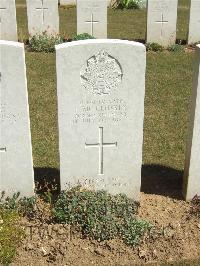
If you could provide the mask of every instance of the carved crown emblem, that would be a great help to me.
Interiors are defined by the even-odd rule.
[[[117,60],[109,55],[108,53],[103,50],[97,54],[88,59],[86,68],[82,69],[80,74],[81,78],[81,82],[87,91],[97,95],[105,95],[110,93],[111,91],[116,90],[119,84],[122,80],[122,75],[123,75],[121,67]]]

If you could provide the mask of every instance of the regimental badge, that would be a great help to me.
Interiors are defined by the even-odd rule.
[[[82,84],[88,92],[98,95],[104,95],[109,94],[113,91],[117,89],[122,80],[123,72],[122,74],[122,69],[118,61],[103,50],[97,54],[93,56],[87,60],[87,67],[82,70],[81,71],[80,75]]]

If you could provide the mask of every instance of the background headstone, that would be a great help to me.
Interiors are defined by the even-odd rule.
[[[118,40],[89,40],[60,45],[56,47],[57,80],[58,102],[59,130],[60,163],[61,177],[61,189],[64,190],[69,186],[73,187],[79,183],[83,185],[90,186],[95,189],[103,189],[113,193],[124,193],[135,200],[139,200],[139,196],[141,180],[142,151],[145,83],[146,50],[144,45],[134,42]]]
[[[86,33],[90,34],[96,38],[107,38],[107,0],[95,0],[97,1],[89,0],[77,0],[77,34]]]
[[[189,129],[188,139],[186,151],[185,167],[184,172],[184,193],[186,200],[190,200],[196,195],[200,196],[200,139],[200,45],[198,45],[196,51],[195,73],[193,83],[192,101],[191,110]]]
[[[163,46],[169,46],[175,43],[176,39],[176,32],[177,14],[177,10],[178,0],[148,0],[148,6],[147,4],[148,9],[147,14],[147,43],[157,43]]]
[[[34,195],[34,179],[33,170],[32,153],[30,129],[29,112],[27,89],[26,73],[24,49],[24,45],[19,43],[4,41],[0,41],[0,72],[1,76],[0,85],[0,192],[5,191],[7,196],[13,195],[13,193],[20,192],[20,195],[29,197]]]
[[[189,27],[188,42],[190,44],[198,42],[200,42],[200,1],[198,0],[191,0],[190,11]]]
[[[55,35],[59,33],[59,23],[58,4],[58,0],[27,0],[27,9],[28,23],[29,35],[31,36],[45,32],[49,35]]]
[[[17,34],[17,30],[16,11],[15,0],[0,0],[0,39],[2,40],[17,41],[18,39]]]

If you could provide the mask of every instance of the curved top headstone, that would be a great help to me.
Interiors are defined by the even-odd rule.
[[[29,197],[34,195],[34,183],[33,168],[32,153],[30,129],[29,111],[25,62],[24,45],[20,43],[5,41],[0,41],[0,55],[1,53],[0,62],[0,192],[5,191],[5,196],[11,196],[19,191],[21,196]]]
[[[60,164],[61,176],[61,190],[80,184],[99,190],[104,189],[114,194],[119,193],[124,193],[135,200],[139,200],[141,177],[143,130],[144,106],[145,84],[146,50],[144,45],[136,42],[117,40],[89,40],[73,42],[56,46],[57,82],[59,129]]]

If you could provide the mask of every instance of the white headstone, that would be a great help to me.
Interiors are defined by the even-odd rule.
[[[34,195],[34,178],[33,171],[32,152],[30,130],[29,111],[27,89],[26,73],[24,49],[24,44],[5,41],[0,41],[0,71],[1,75],[0,86],[0,192],[5,191],[6,195],[10,196],[20,191],[20,195],[29,197]]]
[[[157,43],[162,45],[163,46],[169,46],[175,43],[176,39],[176,32],[177,14],[177,10],[178,0],[148,0],[147,24],[147,43]]]
[[[99,190],[106,190],[113,194],[118,193],[124,193],[135,200],[139,200],[139,196],[141,180],[142,151],[145,83],[146,50],[144,45],[134,42],[118,40],[90,40],[86,41],[79,41],[56,46],[57,80],[58,102],[59,130],[60,164],[61,176],[61,190],[81,184]]]
[[[37,34],[41,34],[45,32],[49,35],[55,35],[59,33],[59,23],[58,4],[58,0],[27,0],[27,9],[28,23],[29,35],[32,36]]]
[[[15,1],[16,0],[0,0],[0,39],[3,40],[16,41],[18,40],[17,33],[16,11]]]
[[[184,172],[184,193],[186,200],[190,200],[196,195],[200,196],[200,139],[200,45],[198,45],[196,51],[195,73],[193,83],[192,101],[190,119],[188,139],[186,151],[185,167]]]
[[[188,43],[190,44],[200,42],[200,1],[198,0],[191,0],[190,11],[189,29],[188,39]]]
[[[77,34],[87,33],[96,38],[107,38],[107,0],[94,0],[96,1],[90,0],[77,0]]]

